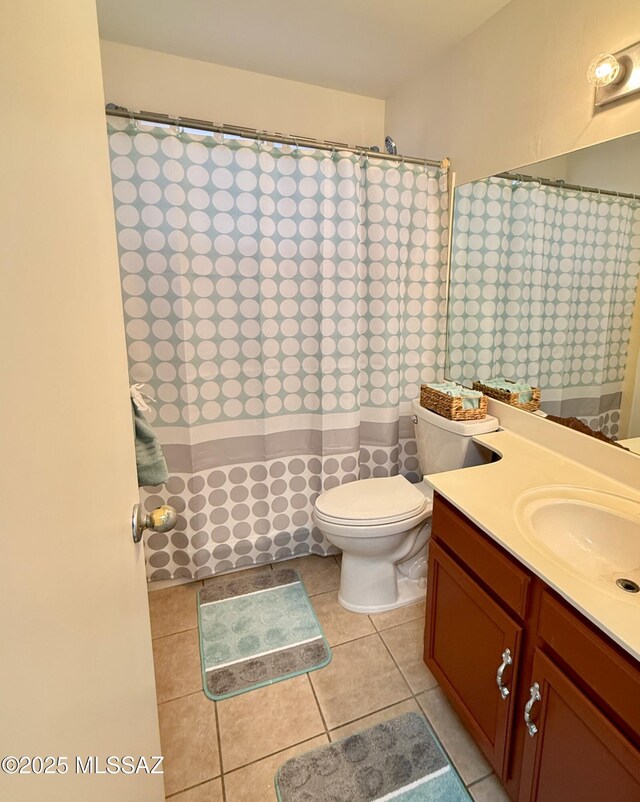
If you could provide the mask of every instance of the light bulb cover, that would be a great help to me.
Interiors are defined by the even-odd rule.
[[[587,70],[587,79],[590,84],[596,87],[602,87],[614,83],[620,75],[621,70],[621,66],[617,58],[613,55],[609,53],[602,53],[593,58],[590,63]]]

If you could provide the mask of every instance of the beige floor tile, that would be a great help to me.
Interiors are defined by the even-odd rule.
[[[309,555],[304,557],[298,558],[275,564],[274,568],[284,566],[298,569],[307,591],[310,596],[338,589],[340,581],[340,569],[332,556],[324,557],[316,555]]]
[[[472,798],[478,802],[511,802],[510,798],[504,788],[495,774],[478,783],[468,790],[471,794]]]
[[[197,627],[197,591],[203,586],[200,581],[191,583],[149,593],[149,607],[152,635],[154,639]]]
[[[307,675],[303,675],[221,701],[217,703],[224,771],[229,771],[318,735],[325,730]]]
[[[421,618],[424,618],[426,613],[426,598],[425,601],[417,604],[409,605],[387,612],[375,614],[371,614],[370,618],[377,630],[379,631]]]
[[[152,642],[154,659],[157,701],[160,703],[192,693],[202,689],[200,662],[198,630],[193,629],[186,632],[179,633],[156,639]]]
[[[316,595],[312,597],[312,602],[319,620],[330,646],[337,645],[376,632],[368,616],[348,611],[339,604],[337,591],[330,592]]]
[[[225,774],[225,784],[226,802],[275,802],[276,796],[274,781],[275,774],[280,765],[295,756],[311,750],[328,743],[327,735],[322,735],[232,772]]]
[[[223,802],[222,785],[222,779],[218,778],[179,793],[170,797],[171,802]]]
[[[257,566],[250,568],[242,569],[239,571],[230,572],[207,578],[203,582],[204,586],[206,586],[217,581],[222,578],[227,578],[236,576],[242,576],[243,579],[255,575],[271,572],[272,568],[271,564],[266,565]]]
[[[158,706],[162,752],[165,757],[164,764],[165,793],[169,795],[219,776],[220,770],[214,704],[201,693],[196,693],[185,697],[167,702]]]
[[[334,741],[340,740],[368,728],[401,715],[408,712],[412,712],[423,713],[414,698],[407,700],[396,704],[370,715],[333,730],[329,733],[330,739]]]
[[[412,694],[378,635],[374,634],[333,648],[333,659],[325,669],[313,672],[309,676],[312,682],[329,729],[333,729],[407,698]]]
[[[384,630],[380,633],[413,693],[418,693],[437,686],[437,682],[435,678],[423,662],[424,638],[424,619],[417,619],[400,626]]]
[[[432,726],[458,771],[467,785],[491,773],[491,767],[480,751],[439,687],[420,694],[417,698]]]

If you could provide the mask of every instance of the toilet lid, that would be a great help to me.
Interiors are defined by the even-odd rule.
[[[317,499],[315,505],[317,512],[324,517],[355,523],[390,523],[408,518],[422,511],[427,506],[427,497],[402,476],[387,477],[359,480],[335,487],[321,494]]]

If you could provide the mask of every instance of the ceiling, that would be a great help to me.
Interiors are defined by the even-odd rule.
[[[506,0],[345,0],[97,0],[101,38],[117,42],[331,88],[383,98],[433,59],[444,54],[506,4]]]

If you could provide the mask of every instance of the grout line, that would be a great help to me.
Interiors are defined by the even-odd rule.
[[[189,791],[199,788],[207,784],[214,781],[219,778],[222,782],[222,775],[220,774],[213,777],[209,778],[203,781],[192,786],[189,786],[173,793],[165,797],[165,799],[174,799],[178,796]]]
[[[157,701],[157,706],[159,707],[163,705],[187,698],[187,697],[202,693],[203,693],[202,687],[195,691],[190,691],[186,693],[179,696],[170,698],[163,701]]]
[[[397,705],[414,700],[421,711],[420,706],[414,696],[409,696],[366,714],[341,724],[329,731],[328,734],[334,733],[338,730],[376,714],[388,710]]]
[[[325,718],[323,711],[318,698],[310,676],[310,672],[307,672],[306,676],[307,676],[311,690],[319,712],[325,731],[325,732],[330,742],[329,734],[329,730]]]
[[[398,670],[403,680],[407,686],[411,695],[415,697],[416,695],[404,674],[398,662],[392,653],[389,647],[380,633],[378,631],[378,635],[384,647],[391,658],[394,664]]]
[[[311,593],[305,584],[305,590],[309,598],[313,598],[317,596],[337,592],[339,589],[339,587],[327,589],[324,589],[320,591]],[[304,577],[301,576],[301,581],[304,586]]]
[[[470,789],[475,786],[494,775],[494,771],[492,769],[492,771],[485,775],[475,780],[474,780],[466,786],[469,790]]]
[[[215,710],[216,735],[220,769],[222,797],[222,802],[226,802],[226,789],[224,776],[225,776],[221,743],[221,736],[218,711],[218,702],[213,702]]]
[[[177,630],[177,631],[157,636],[152,636],[152,642],[161,640],[165,638],[171,637],[175,635],[182,634],[186,632],[189,632],[195,629],[198,629],[197,625],[194,627],[190,627],[186,629]]]
[[[290,745],[271,753],[262,756],[232,769],[221,776],[226,776],[256,764],[268,758],[270,758],[316,739],[327,733],[320,733]]]

